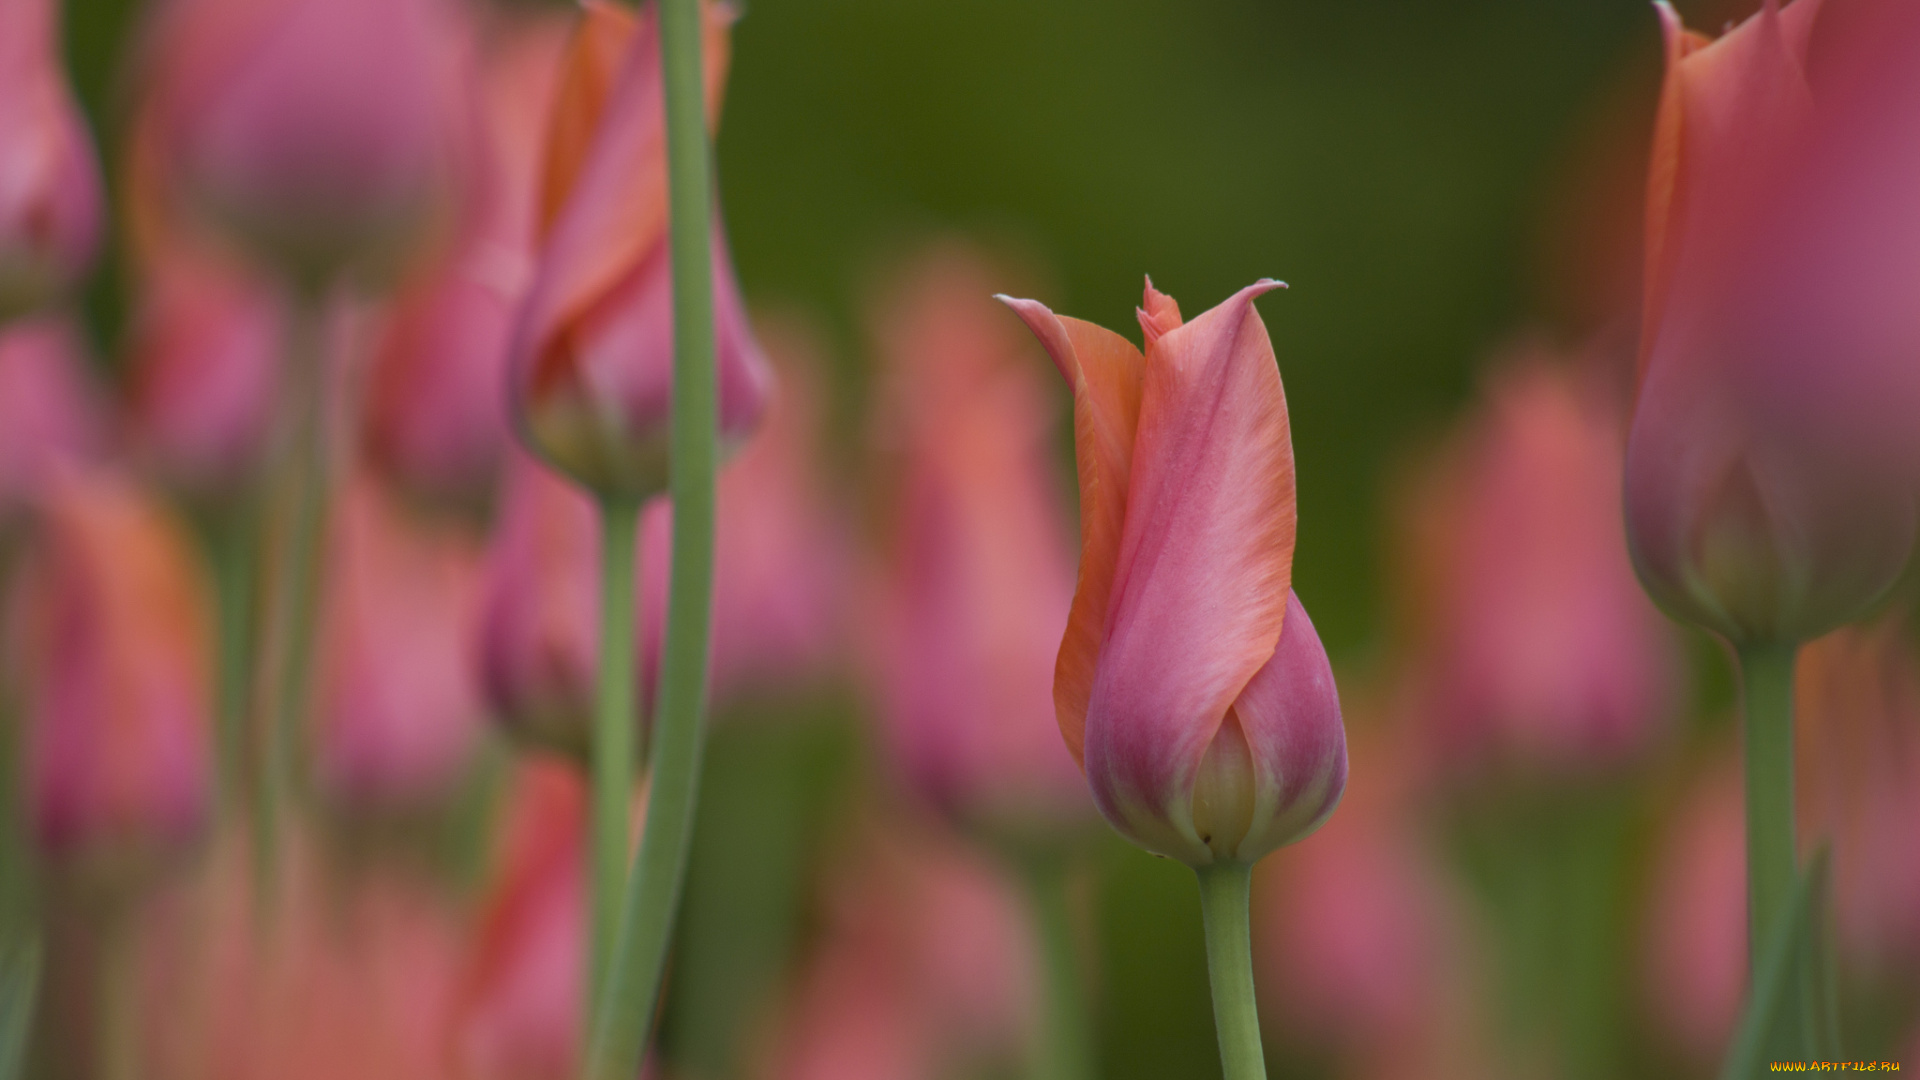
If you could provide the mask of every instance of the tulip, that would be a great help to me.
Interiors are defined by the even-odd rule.
[[[1035,301],[1007,300],[1039,338],[1074,391],[1076,448],[1082,496],[1082,550],[1079,577],[1056,671],[1055,698],[1060,727],[1108,821],[1141,847],[1195,865],[1252,861],[1311,832],[1331,814],[1346,780],[1345,740],[1331,670],[1311,623],[1290,585],[1295,523],[1293,459],[1284,397],[1266,330],[1251,302],[1280,283],[1263,280],[1185,325],[1173,300],[1148,285],[1140,318],[1147,344],[1144,354],[1118,335],[1078,320],[1060,318]]]
[[[446,795],[472,757],[482,717],[479,689],[468,655],[470,627],[477,612],[478,554],[464,535],[431,532],[408,522],[369,479],[351,482],[333,519],[329,592],[322,601],[316,766],[322,788],[349,808],[410,805]]]
[[[556,1080],[576,1075],[585,961],[585,867],[586,791],[577,773],[555,764],[529,761],[520,765],[502,843],[501,863],[484,905],[454,1025],[454,1055],[466,1077],[476,1080]]]
[[[585,758],[591,739],[595,679],[598,668],[597,628],[600,603],[596,577],[600,544],[592,501],[582,492],[521,453],[508,459],[502,508],[487,555],[479,646],[483,686],[496,716],[514,738]]]
[[[716,496],[715,563],[710,684],[716,703],[739,702],[810,687],[833,667],[843,643],[842,602],[850,561],[844,529],[823,481],[819,440],[819,360],[805,331],[776,323],[768,344],[781,378],[782,394],[770,404],[765,425],[749,439],[718,479]],[[642,659],[646,700],[651,701],[658,684],[671,570],[671,505],[663,499],[650,504],[641,524]]]
[[[485,490],[497,470],[506,436],[505,364],[513,314],[532,276],[538,167],[563,46],[563,25],[545,18],[508,30],[486,55],[481,90],[483,150],[461,203],[457,234],[448,251],[404,288],[380,345],[367,391],[366,418],[370,447],[376,461],[412,490],[469,500]]]
[[[956,818],[994,831],[1073,831],[1093,816],[1085,781],[1055,732],[1052,691],[1053,662],[1073,594],[1072,542],[1050,460],[1050,410],[1035,372],[1024,364],[1016,329],[993,309],[984,283],[992,271],[963,247],[935,248],[907,270],[893,300],[880,308],[876,337],[892,383],[882,414],[890,425],[879,437],[891,462],[887,496],[891,519],[877,576],[869,647],[875,684],[892,753],[911,788]]]
[[[1417,492],[1410,537],[1418,567],[1411,591],[1418,595],[1423,719],[1432,718],[1439,753],[1458,760],[1497,759],[1559,775],[1589,773],[1627,762],[1651,746],[1672,714],[1677,680],[1673,640],[1636,583],[1617,525],[1620,485],[1619,425],[1575,378],[1531,357],[1495,376],[1477,413],[1425,473]]]
[[[641,500],[665,490],[673,345],[671,268],[668,249],[665,130],[656,9],[649,6],[639,17],[605,0],[589,2],[569,54],[551,125],[543,194],[544,236],[532,285],[521,308],[510,351],[509,399],[517,427],[526,444],[555,467],[604,497]],[[719,431],[723,443],[736,444],[751,432],[763,412],[772,386],[768,366],[747,322],[724,239],[716,225],[713,237]],[[733,10],[724,4],[705,5],[706,114],[717,123]]]
[[[1887,42],[1920,43],[1920,24],[1900,4],[1796,2],[1785,7],[1769,0],[1760,13],[1711,43],[1686,31],[1665,7],[1668,71],[1656,134],[1648,199],[1646,292],[1639,387],[1626,459],[1625,504],[1630,550],[1647,591],[1668,611],[1744,646],[1801,642],[1858,617],[1901,572],[1915,537],[1915,511],[1907,480],[1877,464],[1871,424],[1839,417],[1823,424],[1784,414],[1817,415],[1827,387],[1843,384],[1857,354],[1884,352],[1889,336],[1920,349],[1920,324],[1912,298],[1892,295],[1901,272],[1881,263],[1881,231],[1907,237],[1920,219],[1900,196],[1897,212],[1870,225],[1856,220],[1868,195],[1894,182],[1885,172],[1853,177],[1830,162],[1857,159],[1840,136],[1882,131],[1857,112],[1873,102],[1852,74]],[[1877,107],[1899,109],[1911,127],[1910,96]],[[1783,395],[1797,399],[1799,408],[1778,408]],[[1911,80],[1911,47],[1900,58]]]
[[[102,232],[104,209],[99,169],[82,116],[58,66],[57,0],[9,0],[0,11],[0,324],[42,307],[75,285],[91,263]]]
[[[42,500],[42,526],[27,586],[22,644],[27,711],[26,768],[29,817],[37,843],[55,862],[114,875],[189,846],[206,826],[210,803],[211,619],[203,574],[181,527],[130,482],[108,473],[64,471],[49,484]]]
[[[23,321],[0,329],[0,522],[17,516],[39,496],[62,460],[84,460],[96,453],[105,441],[105,426],[97,391],[88,378],[77,334],[66,322],[52,318]]]
[[[1738,767],[1732,760],[1722,760],[1696,780],[1666,827],[1653,863],[1641,966],[1647,1013],[1671,1044],[1703,1066],[1714,1061],[1724,1050],[1738,1020],[1746,974],[1747,923],[1744,907],[1743,808]]]
[[[163,11],[154,33],[148,96],[165,156],[167,193],[304,287],[322,284],[343,270],[386,269],[422,232],[460,167],[466,31],[457,6],[440,0],[178,0]]]

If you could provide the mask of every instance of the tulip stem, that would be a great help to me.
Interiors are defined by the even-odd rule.
[[[1044,985],[1043,1009],[1033,1053],[1031,1076],[1036,1080],[1089,1080],[1093,1076],[1091,1040],[1069,899],[1069,874],[1065,859],[1039,855],[1027,861],[1025,870],[1037,931]]]
[[[673,506],[672,566],[648,809],[639,854],[628,886],[614,963],[594,1021],[585,1075],[593,1080],[628,1080],[637,1073],[657,1009],[663,970],[686,870],[703,753],[713,566],[717,422],[714,318],[710,240],[710,153],[705,122],[702,65],[703,10],[700,0],[660,0],[659,10],[669,169],[670,230],[675,328],[670,475]]]
[[[255,585],[255,501],[250,492],[217,509],[210,524],[219,606],[218,760],[219,804],[225,820],[234,822],[248,799],[245,787],[245,753],[249,674],[253,657]]]
[[[1224,1080],[1265,1080],[1266,1073],[1256,1008],[1251,955],[1250,899],[1252,868],[1249,864],[1230,862],[1197,867],[1200,889],[1209,968]]]
[[[1763,971],[1763,954],[1777,923],[1792,903],[1798,880],[1795,823],[1793,684],[1797,644],[1742,647],[1737,653],[1744,715],[1745,791],[1749,916],[1750,972]]]
[[[591,937],[587,1017],[593,1016],[618,931],[629,853],[629,823],[635,766],[636,721],[635,636],[635,549],[640,503],[630,499],[607,498],[602,501],[602,556],[601,643],[595,728],[592,743]]]
[[[326,444],[325,302],[315,291],[302,290],[292,303],[286,413],[290,420],[281,468],[289,504],[274,565],[261,668],[261,702],[266,715],[263,779],[257,807],[258,871],[270,888],[274,875],[282,816],[292,803],[301,726],[308,700],[328,491]]]

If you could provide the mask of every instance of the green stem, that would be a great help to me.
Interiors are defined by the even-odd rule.
[[[1761,971],[1762,953],[1777,924],[1792,904],[1798,878],[1795,833],[1794,784],[1793,681],[1797,645],[1742,647],[1738,652],[1744,715],[1745,794],[1751,972]]]
[[[640,851],[627,892],[614,965],[594,1023],[585,1075],[596,1080],[627,1080],[636,1074],[656,1012],[663,969],[685,873],[703,753],[713,554],[717,408],[710,230],[710,151],[704,117],[701,0],[659,0],[659,18],[666,105],[675,334],[670,475],[673,506],[672,563],[652,780]]]
[[[1225,1080],[1265,1080],[1266,1074],[1256,1007],[1251,956],[1250,919],[1251,865],[1239,863],[1218,863],[1198,868],[1209,970]]]
[[[136,935],[130,911],[116,908],[96,923],[98,957],[97,1072],[98,1080],[137,1080],[141,1073],[139,1038],[140,1004],[137,977]]]
[[[602,561],[601,644],[595,729],[592,742],[591,940],[588,995],[590,1018],[604,983],[619,924],[629,853],[629,819],[634,781],[636,728],[635,647],[635,546],[640,506],[633,500],[605,499],[602,503]]]
[[[221,813],[232,817],[244,804],[245,751],[249,677],[252,661],[255,568],[254,499],[244,495],[217,509],[210,525],[215,565],[219,618],[217,762]]]
[[[1093,1075],[1092,1044],[1081,977],[1080,960],[1070,910],[1067,866],[1062,858],[1031,859],[1025,869],[1036,925],[1043,979],[1043,1008],[1034,1049],[1031,1073],[1034,1080],[1090,1080]]]
[[[260,687],[262,708],[268,710],[257,826],[262,881],[272,882],[281,818],[292,802],[301,726],[307,705],[328,491],[326,448],[324,355],[325,307],[318,295],[302,292],[292,306],[286,413],[292,419],[281,466],[289,509],[272,578]]]

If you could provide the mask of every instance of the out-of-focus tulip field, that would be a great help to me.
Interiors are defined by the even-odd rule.
[[[1571,1080],[1737,1078],[1785,1068],[1920,1069],[1920,583],[1912,578],[1920,457],[1920,8],[1909,0],[1345,0],[0,0],[0,1080]]]

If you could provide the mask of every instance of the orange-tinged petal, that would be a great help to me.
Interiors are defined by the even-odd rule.
[[[1149,277],[1145,280],[1143,304],[1137,313],[1146,343],[1150,346],[1166,333],[1178,328],[1183,322],[1177,302],[1171,297],[1157,290]]]
[[[551,116],[540,211],[540,228],[543,233],[550,228],[584,167],[609,96],[640,23],[630,8],[605,0],[586,0],[579,25],[568,45],[561,66],[562,73]]]
[[[1145,365],[1141,352],[1122,336],[1079,319],[1058,316],[1036,301],[1002,298],[1030,327],[1073,388],[1075,447],[1081,497],[1081,553],[1074,598],[1056,666],[1054,695],[1057,719],[1067,746],[1077,762],[1082,761],[1086,715],[1101,643],[1105,636],[1109,599],[1121,543]]]
[[[1638,374],[1643,377],[1653,330],[1658,324],[1665,295],[1671,257],[1669,227],[1679,176],[1684,121],[1680,69],[1685,56],[1709,43],[1704,36],[1686,30],[1672,7],[1663,0],[1655,5],[1662,23],[1665,46],[1666,71],[1657,114],[1649,172],[1645,228],[1645,327],[1638,362]]]

